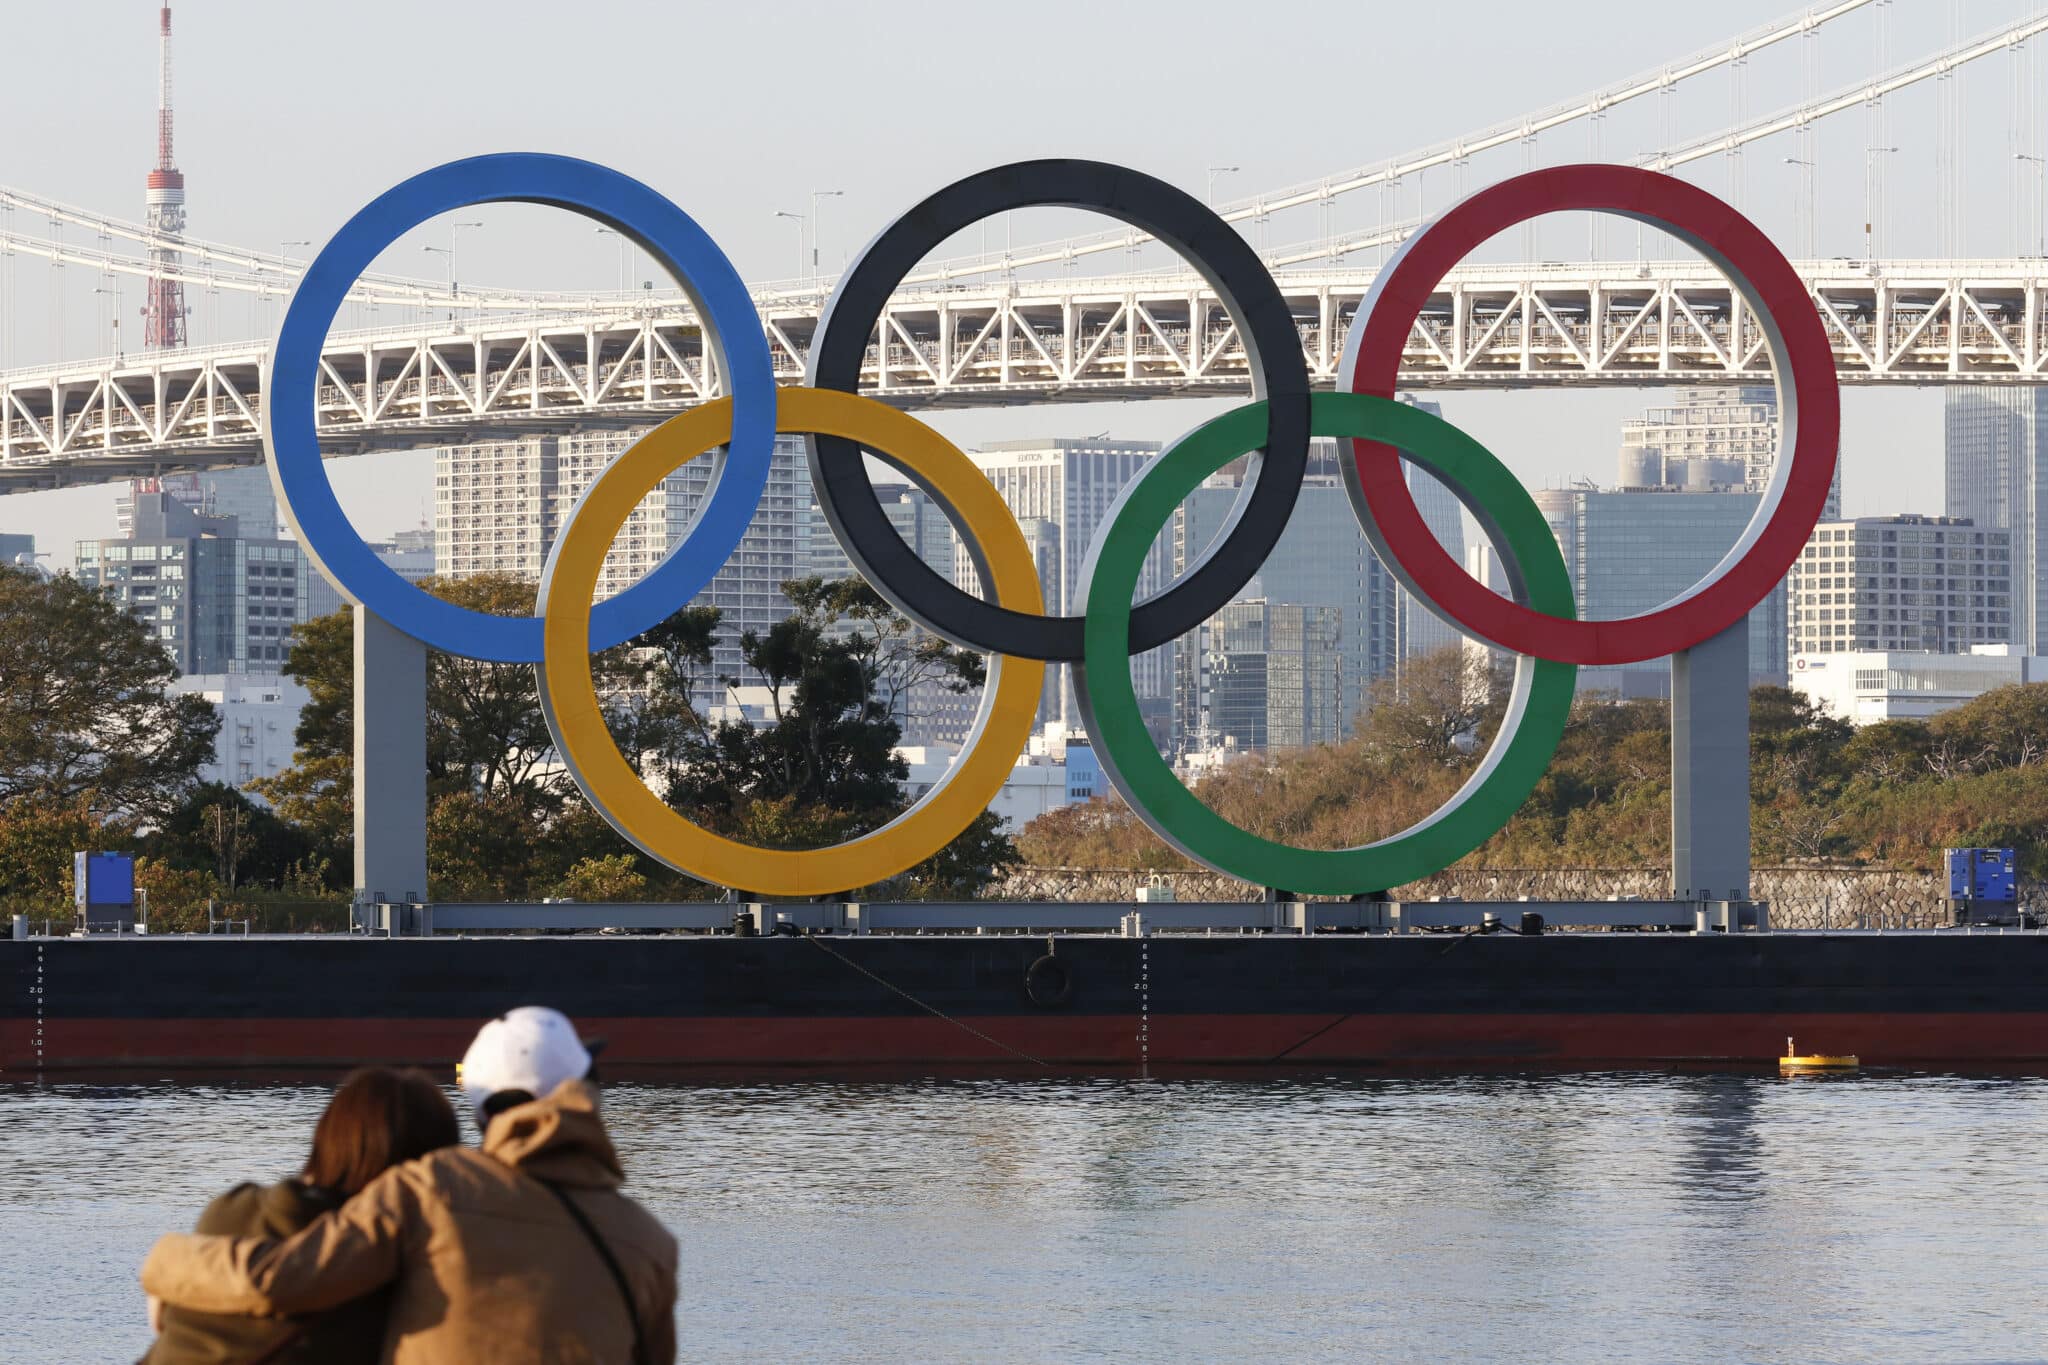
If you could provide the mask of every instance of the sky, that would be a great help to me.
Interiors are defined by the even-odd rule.
[[[1204,194],[1215,166],[1219,202],[1365,164],[1606,86],[1796,12],[1786,0],[1724,0],[1716,5],[1472,0],[1459,6],[1187,0],[1172,4],[674,4],[355,0],[346,7],[194,0],[177,5],[177,137],[193,235],[261,248],[321,240],[367,199],[417,169],[458,156],[518,148],[603,160],[669,194],[709,229],[748,280],[786,279],[800,263],[792,224],[773,217],[829,190],[815,235],[828,268],[924,193],[968,171],[1027,156],[1074,155],[1124,161]],[[0,91],[0,184],[137,220],[155,132],[155,5],[138,0],[90,0],[78,4],[9,7],[8,44],[46,59],[12,63]],[[1631,155],[1868,75],[1880,58],[1876,23],[1859,13],[1826,43],[1788,42],[1729,79],[1614,114],[1598,135],[1566,129],[1537,144],[1535,162]],[[1943,244],[1929,185],[1938,155],[1932,87],[1894,101],[1884,127],[1857,113],[1830,121],[1819,140],[1818,254],[1861,254],[1868,196],[1864,147],[1874,136],[1897,144],[1875,211],[1891,255],[1934,256]],[[1664,399],[1657,390],[1441,394],[1444,410],[1534,486],[1613,477],[1620,421]],[[1940,390],[1859,390],[1845,395],[1844,503],[1851,514],[1941,510]],[[564,213],[506,208],[461,240],[461,276],[508,287],[610,288],[619,272],[616,247]],[[2007,123],[2023,67],[1997,57],[1971,80],[1964,252],[2005,257],[2040,230],[2012,164]],[[958,441],[1087,434],[1169,439],[1225,406],[1216,401],[950,411],[928,419]],[[76,299],[57,328],[41,263],[17,262],[0,335],[0,368],[100,353],[108,306]],[[413,452],[333,462],[334,478],[359,529],[374,536],[419,523],[431,500],[431,454]],[[1691,177],[1736,201],[1791,251],[1803,243],[1801,182],[1777,143],[1754,148],[1735,173],[1717,159]],[[61,567],[75,537],[113,534],[111,488],[0,496],[0,530],[32,530]],[[1893,65],[2017,13],[2001,0],[1919,0],[1886,9]],[[388,251],[380,267],[423,277],[442,273],[445,227],[429,226]],[[1592,240],[1583,226],[1558,222],[1533,243],[1543,259],[1583,259]],[[268,335],[276,318],[235,302],[203,321],[225,335]],[[1522,168],[1509,152],[1472,166],[1468,188]],[[1381,206],[1354,195],[1339,225],[1376,221]],[[1634,241],[1619,227],[1601,239],[1608,255],[1625,254]],[[1016,224],[1017,240],[1069,224],[1039,220]],[[1276,242],[1318,235],[1314,219],[1299,219]]]

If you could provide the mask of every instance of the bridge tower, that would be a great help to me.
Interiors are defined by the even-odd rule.
[[[156,166],[147,174],[147,226],[159,237],[148,247],[152,271],[148,279],[144,309],[145,345],[152,349],[183,348],[187,338],[187,312],[182,281],[176,277],[181,255],[172,240],[182,234],[186,225],[184,177],[174,164],[173,141],[171,10],[167,3],[160,8],[160,51],[159,98]]]

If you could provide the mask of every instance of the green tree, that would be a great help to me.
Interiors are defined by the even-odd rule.
[[[1751,690],[1750,753],[1753,841],[1757,855],[1768,861],[1789,859],[1808,861],[1839,855],[1849,847],[1844,827],[1847,817],[1841,799],[1853,771],[1845,753],[1855,730],[1847,721],[1832,716],[1804,695],[1780,686],[1762,686]]]
[[[89,793],[66,797],[28,795],[0,804],[0,905],[10,913],[26,913],[35,918],[68,918],[73,912],[73,857],[76,850],[126,847],[133,831],[124,824],[105,825],[96,818]]]
[[[548,833],[560,816],[581,805],[571,778],[555,759],[531,665],[490,663],[428,652],[427,755],[429,857],[442,894],[491,899],[526,895],[582,856],[612,854],[627,847],[605,827],[599,836],[586,821],[567,824],[600,842],[565,852]],[[294,764],[251,785],[307,841],[300,867],[322,867],[342,886],[353,858],[354,632],[352,613],[343,610],[298,626],[284,667],[311,695],[295,733]],[[651,684],[653,671],[667,655],[624,647],[599,654],[594,670],[615,738],[637,768],[644,754],[672,751],[674,731],[685,722],[673,694]],[[458,580],[428,580],[421,586],[448,601],[488,615],[526,615],[534,610],[535,587],[511,575],[487,574]],[[510,820],[517,837],[508,843],[480,830],[482,844],[465,846],[462,841],[487,813]]]
[[[173,867],[210,873],[225,894],[245,886],[276,887],[293,877],[316,851],[308,834],[234,788],[220,783],[206,783],[194,788],[147,836],[143,845],[147,852]]]
[[[640,901],[647,899],[650,893],[650,880],[636,867],[634,858],[626,853],[582,858],[571,866],[556,885],[554,895],[578,901],[597,902]]]
[[[878,828],[904,808],[899,716],[912,689],[927,681],[965,690],[982,682],[981,658],[922,637],[865,584],[804,579],[782,585],[795,610],[775,627],[739,639],[744,666],[770,690],[773,718],[766,727],[710,722],[691,704],[709,685],[722,618],[716,608],[690,606],[595,661],[599,693],[612,736],[637,772],[695,820],[737,839],[770,847],[816,847]],[[634,851],[586,806],[553,753],[530,666],[481,663],[429,654],[429,854],[435,897],[490,900],[644,885],[646,894],[701,894],[705,891]],[[300,863],[342,868],[350,861],[353,699],[353,627],[345,612],[301,626],[285,667],[314,697],[298,728],[293,767],[254,785],[308,841]],[[992,817],[984,816],[943,853],[899,880],[904,895],[969,896],[1017,860],[1016,849]],[[426,584],[429,590],[473,610],[520,615],[533,610],[532,586],[502,575]]]
[[[764,633],[746,632],[739,640],[742,662],[768,692],[771,721],[760,727],[734,722],[695,726],[682,736],[667,774],[665,798],[693,819],[732,838],[770,848],[816,847],[877,829],[904,810],[907,767],[894,751],[901,737],[900,709],[913,687],[927,680],[965,689],[983,677],[980,657],[925,640],[863,582],[807,578],[782,584],[793,613]],[[986,811],[948,849],[890,883],[890,893],[942,897],[975,895],[1019,859],[1015,845]]]
[[[172,808],[197,781],[199,768],[212,758],[219,721],[216,709],[202,697],[170,693],[176,667],[149,629],[110,598],[67,575],[52,577],[0,567],[0,808],[21,799],[67,803],[88,796],[102,818],[150,819]]]

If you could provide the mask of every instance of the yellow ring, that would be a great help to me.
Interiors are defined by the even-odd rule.
[[[764,849],[733,841],[696,825],[655,796],[627,763],[609,735],[594,686],[589,647],[592,604],[602,562],[632,509],[672,471],[730,438],[732,402],[725,397],[670,419],[635,442],[586,492],[563,530],[545,570],[540,591],[544,652],[538,671],[540,699],[556,748],[591,804],[640,849],[671,867],[715,884],[773,895],[804,896],[852,890],[881,882],[930,858],[970,824],[1000,792],[1026,742],[1039,700],[1044,663],[992,655],[981,707],[961,758],[927,795],[882,828],[835,847],[801,851]],[[1021,529],[993,486],[959,449],[930,427],[871,398],[829,390],[785,388],[778,390],[777,430],[839,436],[887,456],[956,512],[962,532],[979,543],[999,605],[1042,615],[1039,579]]]

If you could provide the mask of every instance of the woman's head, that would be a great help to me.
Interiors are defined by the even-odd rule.
[[[353,1196],[386,1168],[460,1142],[456,1115],[440,1088],[421,1071],[368,1068],[353,1072],[338,1089],[318,1122],[303,1179],[345,1197]]]

